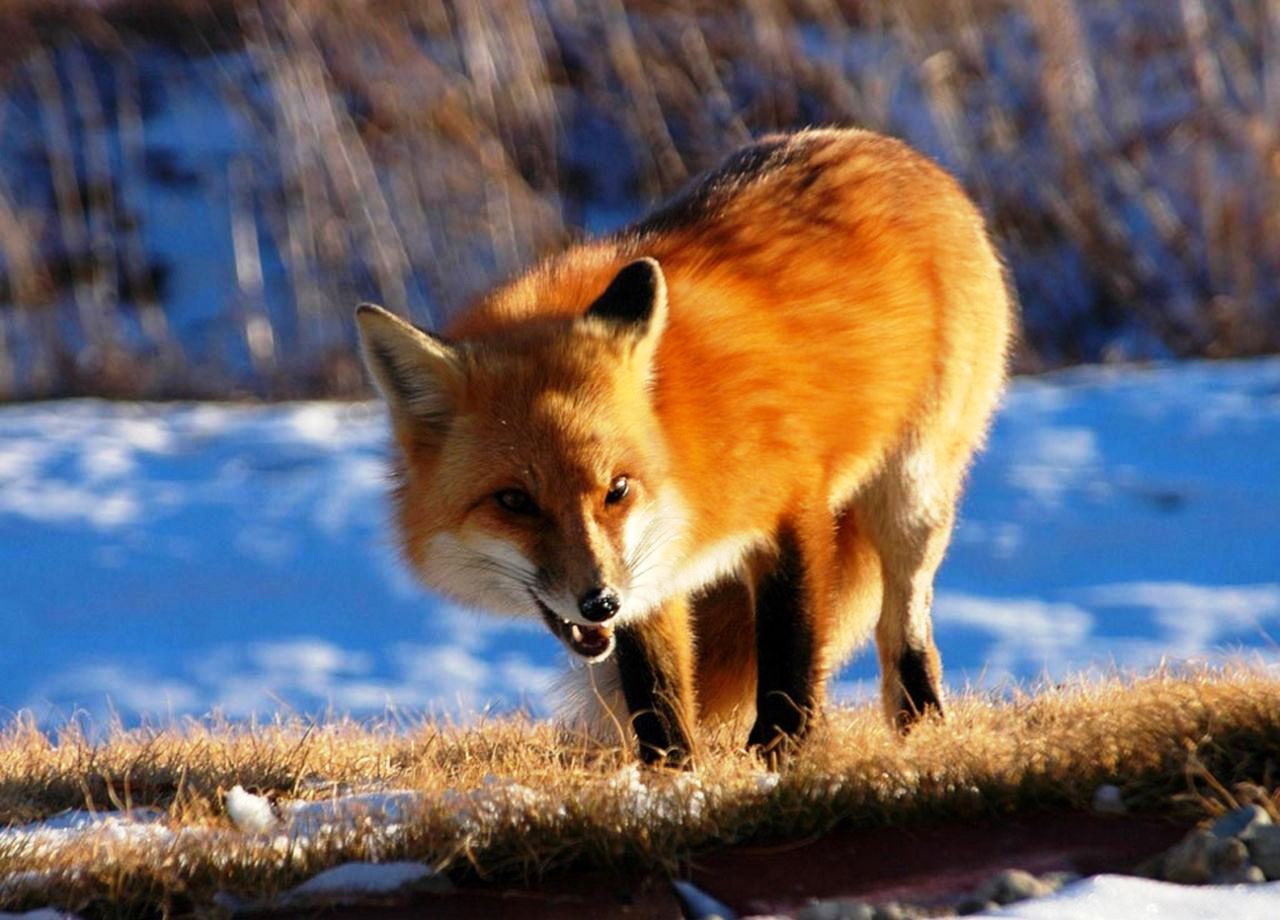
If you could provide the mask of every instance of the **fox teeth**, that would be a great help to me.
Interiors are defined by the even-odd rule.
[[[581,629],[578,625],[574,624],[571,628],[571,635],[574,641],[580,643],[584,640],[584,635]]]

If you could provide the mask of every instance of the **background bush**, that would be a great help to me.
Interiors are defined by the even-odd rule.
[[[1024,371],[1083,361],[1253,354],[1280,347],[1280,6],[1275,0],[751,0],[738,4],[681,0],[392,0],[339,3],[316,0],[122,0],[97,4],[0,1],[0,386],[0,399],[87,394],[164,397],[357,395],[364,387],[353,353],[352,304],[368,298],[432,327],[482,289],[577,234],[616,229],[740,143],[767,131],[817,124],[856,124],[902,136],[956,172],[991,217],[1022,297],[1025,333],[1015,364]]]

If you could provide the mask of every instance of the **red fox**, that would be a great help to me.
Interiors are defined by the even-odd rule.
[[[830,129],[767,137],[739,151],[653,215],[616,234],[572,246],[480,299],[439,338],[369,304],[357,309],[364,361],[389,407],[398,452],[396,518],[405,558],[425,584],[469,605],[539,618],[587,668],[595,686],[616,692],[646,762],[679,762],[691,755],[696,723],[755,709],[747,744],[769,755],[802,736],[821,710],[827,678],[875,628],[886,716],[901,730],[942,703],[941,669],[930,620],[934,577],[948,542],[962,482],[1002,391],[1015,307],[1002,265],[973,203],[944,171],[900,142],[867,131]]]

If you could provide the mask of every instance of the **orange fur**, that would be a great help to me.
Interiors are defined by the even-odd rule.
[[[696,693],[703,718],[724,716],[753,705],[756,660],[751,598],[760,578],[779,559],[776,538],[783,529],[796,536],[816,651],[817,704],[825,677],[870,631],[877,619],[889,714],[916,705],[895,668],[908,649],[923,656],[925,670],[936,685],[937,657],[928,626],[929,595],[970,455],[981,442],[1003,382],[1013,308],[1000,265],[975,208],[950,176],[899,142],[863,131],[825,130],[763,140],[652,218],[620,234],[571,247],[483,298],[453,323],[442,368],[433,356],[418,368],[408,347],[397,372],[428,374],[445,409],[447,432],[422,432],[422,415],[406,407],[369,340],[394,337],[385,315],[363,322],[367,357],[390,402],[403,458],[398,521],[409,561],[434,586],[460,593],[461,572],[442,577],[441,535],[508,556],[556,583],[566,599],[597,581],[628,585],[627,520],[640,509],[677,508],[663,534],[665,583],[694,598],[693,636],[665,631],[671,641],[697,647]],[[666,289],[666,319],[660,331],[628,336],[582,318],[623,267],[642,257],[657,260]],[[539,521],[514,518],[484,498],[510,486],[526,491],[537,501]],[[600,491],[620,472],[632,476],[627,508],[601,505]],[[656,616],[670,599],[650,593],[629,617]]]

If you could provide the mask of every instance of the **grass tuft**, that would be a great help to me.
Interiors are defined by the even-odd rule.
[[[781,775],[768,774],[725,735],[709,738],[705,757],[693,773],[642,772],[622,750],[587,745],[547,724],[513,716],[469,725],[283,721],[262,725],[190,722],[161,729],[118,730],[94,743],[74,724],[53,738],[21,718],[0,733],[0,823],[19,824],[53,816],[65,809],[159,808],[163,819],[133,834],[108,827],[65,840],[0,834],[0,908],[48,904],[122,914],[159,907],[177,911],[208,904],[218,890],[257,900],[271,896],[336,863],[351,860],[421,859],[460,877],[532,881],[558,870],[674,871],[693,854],[738,842],[795,839],[845,825],[871,827],[1088,807],[1098,784],[1117,784],[1131,810],[1191,820],[1209,818],[1244,801],[1259,803],[1280,820],[1275,780],[1280,763],[1280,679],[1274,671],[1235,667],[1060,685],[998,696],[970,693],[953,699],[947,722],[920,725],[906,741],[888,733],[875,706],[835,708]],[[246,834],[237,829],[224,810],[224,794],[236,784],[275,798],[282,812],[295,817],[280,833]],[[391,818],[351,807],[347,793],[411,789]]]

